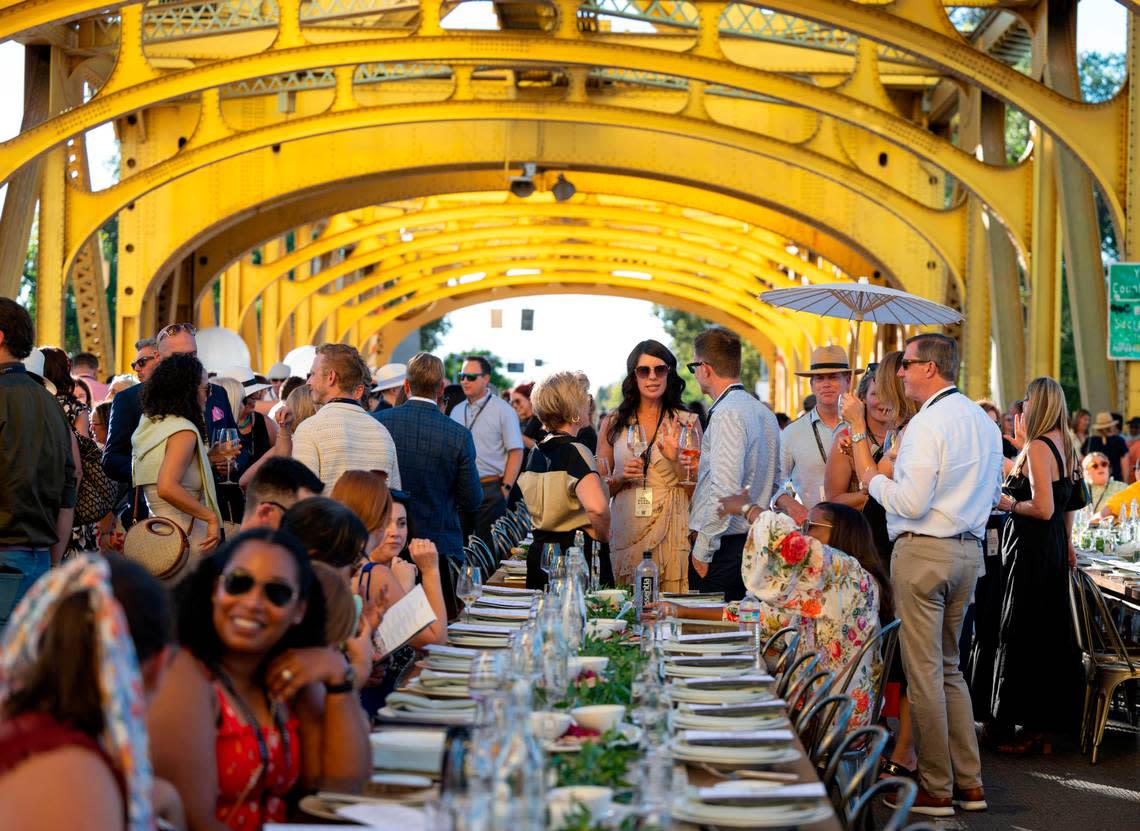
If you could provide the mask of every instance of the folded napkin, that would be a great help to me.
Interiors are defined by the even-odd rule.
[[[780,785],[756,782],[725,782],[709,787],[699,788],[697,792],[699,801],[711,804],[749,806],[821,799],[827,798],[827,792],[822,782],[817,781]]]
[[[404,692],[393,692],[386,698],[386,705],[400,710],[413,711],[419,710],[428,711],[434,711],[449,710],[453,711],[468,710],[474,711],[476,707],[476,702],[469,699],[453,699],[441,700]]]
[[[683,740],[690,745],[708,745],[726,747],[751,747],[776,743],[790,743],[793,739],[793,734],[790,730],[782,729],[756,730],[710,730],[688,729],[682,733]]]
[[[424,647],[425,651],[432,655],[446,656],[446,657],[457,660],[473,660],[479,651],[475,649],[436,644],[429,644]]]
[[[512,598],[500,596],[482,596],[475,603],[473,608],[477,609],[481,607],[491,607],[505,609],[520,609],[529,611],[533,601],[529,598]]]
[[[438,774],[441,768],[445,736],[444,731],[396,729],[372,733],[370,739],[372,753],[373,767],[379,769],[410,771]]]
[[[489,638],[498,637],[505,639],[509,639],[516,629],[507,625],[485,624],[455,623],[450,625],[448,629],[449,633],[456,633],[471,634]]]
[[[769,685],[775,683],[775,679],[771,675],[754,673],[725,677],[698,678],[686,679],[676,682],[688,687],[707,690],[718,689],[735,689],[748,687]]]
[[[786,707],[786,702],[782,699],[774,698],[767,700],[742,704],[716,704],[708,705],[682,704],[680,709],[693,715],[712,717],[743,717],[764,715]]]
[[[720,666],[729,667],[748,666],[754,662],[750,655],[724,655],[712,654],[710,655],[696,655],[682,656],[668,655],[665,659],[667,663],[682,666],[691,666],[716,667]]]
[[[539,590],[504,586],[497,586],[485,585],[483,588],[483,595],[516,596],[522,597],[523,596],[533,597],[540,593]]]
[[[737,642],[750,642],[752,638],[752,633],[741,631],[727,631],[721,632],[686,634],[682,634],[669,641],[684,644],[726,643]]]
[[[451,672],[429,669],[423,669],[418,677],[419,684],[426,689],[436,689],[450,687],[466,689],[469,677],[467,673],[459,672]]]

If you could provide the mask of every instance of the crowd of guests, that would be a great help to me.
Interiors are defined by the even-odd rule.
[[[741,384],[741,342],[719,326],[699,333],[686,368],[661,342],[644,340],[629,353],[619,403],[599,420],[586,376],[569,370],[507,390],[494,390],[487,358],[469,355],[452,384],[440,359],[426,352],[372,372],[355,348],[322,344],[304,379],[279,363],[262,375],[244,365],[211,375],[198,359],[194,326],[174,323],[136,345],[135,378],[99,385],[97,362],[34,345],[32,322],[21,306],[0,298],[0,448],[9,464],[0,474],[0,569],[10,571],[21,598],[0,656],[0,795],[29,826],[148,827],[156,812],[176,828],[253,828],[285,817],[290,798],[308,789],[355,789],[369,776],[368,722],[420,647],[443,642],[458,611],[453,576],[473,535],[494,546],[494,521],[519,503],[531,514],[535,552],[549,542],[568,547],[580,530],[601,561],[603,583],[627,586],[645,551],[657,562],[663,592],[722,592],[730,617],[746,594],[758,600],[765,632],[795,626],[832,672],[849,672],[860,724],[870,719],[883,672],[900,687],[898,730],[883,773],[918,779],[916,811],[937,816],[986,808],[975,719],[987,724],[982,738],[1011,753],[1042,751],[1076,713],[1058,706],[1079,671],[1066,606],[1072,515],[1088,502],[1098,512],[1126,491],[1120,470],[1132,452],[1110,414],[1068,416],[1064,393],[1053,379],[1037,378],[1009,415],[959,393],[957,342],[941,334],[921,334],[868,367],[851,366],[841,347],[818,347],[801,374],[812,388],[810,406],[795,420],[774,413]],[[419,584],[437,620],[396,653],[377,656],[371,636],[383,613]],[[32,778],[94,783],[81,800],[32,801],[24,785]],[[897,618],[901,650],[890,667],[862,648]],[[773,528],[814,539],[810,545],[772,550]],[[711,403],[707,411],[683,401],[685,371]],[[532,556],[526,585],[540,589],[547,578]],[[690,616],[702,612],[663,602],[654,613]],[[93,484],[102,485],[104,511],[88,510]],[[1059,695],[1039,696],[1047,681]]]

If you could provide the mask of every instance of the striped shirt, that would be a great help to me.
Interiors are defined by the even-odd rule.
[[[402,489],[396,448],[389,431],[359,405],[340,402],[331,402],[324,405],[312,416],[299,425],[293,437],[293,457],[307,466],[325,483],[327,490],[331,489],[344,471],[355,469],[385,471],[388,475],[388,486],[392,489]]]
[[[692,501],[689,529],[698,532],[692,551],[693,559],[709,563],[720,546],[720,538],[727,534],[745,534],[750,529],[747,520],[737,514],[718,518],[719,498],[736,495],[747,488],[751,503],[767,506],[775,490],[778,469],[780,432],[774,413],[740,387],[734,387],[723,393],[710,410],[709,425],[703,437],[697,482]]]

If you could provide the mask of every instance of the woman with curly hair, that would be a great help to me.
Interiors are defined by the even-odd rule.
[[[684,384],[677,371],[677,358],[659,341],[648,340],[638,343],[627,357],[627,375],[622,384],[622,402],[601,426],[597,454],[600,459],[605,459],[611,469],[612,521],[610,556],[617,584],[628,585],[644,551],[653,551],[653,558],[660,571],[660,590],[679,593],[688,589],[688,527],[690,492],[682,483],[686,476],[679,453],[678,441],[683,425],[699,430],[696,416],[681,402]],[[649,449],[639,455],[635,454],[627,441],[628,430],[639,424]],[[637,493],[647,491],[652,504],[650,511],[636,510]]]
[[[143,387],[141,397],[143,416],[132,436],[132,479],[134,487],[142,489],[151,515],[170,519],[185,532],[190,543],[190,557],[181,571],[166,579],[171,585],[195,568],[200,558],[219,544],[221,523],[214,483],[205,445],[206,433],[204,410],[209,384],[205,370],[197,358],[187,354],[175,354],[159,363]]]
[[[51,382],[56,388],[55,396],[76,432],[81,435],[90,436],[89,420],[91,411],[89,403],[90,393],[86,391],[86,384],[71,376],[71,362],[64,350],[54,347],[43,347],[39,350],[44,354],[44,378]],[[80,400],[80,395],[86,395],[86,400]]]
[[[178,589],[177,618],[181,647],[149,712],[149,730],[156,774],[170,781],[180,793],[191,831],[219,831],[261,828],[265,823],[285,821],[287,796],[295,787],[349,791],[361,787],[371,768],[367,723],[357,700],[355,677],[342,651],[326,646],[326,602],[305,547],[288,532],[255,529],[238,535],[205,560]]]

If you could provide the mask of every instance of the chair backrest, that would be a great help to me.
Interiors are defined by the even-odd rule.
[[[1079,569],[1074,569],[1071,578],[1077,585],[1078,601],[1083,622],[1083,632],[1079,625],[1077,631],[1077,639],[1082,650],[1094,656],[1098,653],[1110,653],[1119,661],[1127,665],[1132,672],[1136,669],[1100,589],[1088,574]]]
[[[446,561],[448,569],[448,576],[451,582],[453,598],[455,595],[455,591],[460,573],[460,564],[453,558],[449,556],[445,556],[441,558]],[[467,553],[466,548],[464,553]]]
[[[882,668],[876,686],[875,695],[870,707],[868,723],[874,723],[878,721],[883,705],[888,677],[888,670],[897,649],[901,620],[897,619],[883,627],[865,642],[858,652],[840,672],[841,683],[836,686],[843,692],[848,692],[860,665],[872,649],[879,649],[882,662]]]
[[[492,539],[494,543],[494,554],[497,561],[500,561],[509,555],[512,544],[506,528],[505,523],[501,525],[497,522],[491,529]]]
[[[524,537],[517,517],[513,513],[509,512],[499,518],[491,528],[501,530],[511,547]]]
[[[467,563],[479,567],[481,571],[484,582],[490,579],[495,570],[494,560],[487,553],[485,547],[470,545],[464,548]]]
[[[529,511],[524,503],[520,502],[515,508],[514,515],[519,521],[520,527],[523,532],[523,536],[533,528]]]
[[[790,719],[794,722],[803,711],[809,707],[814,700],[828,695],[835,680],[835,674],[829,671],[820,670],[809,674],[803,674],[791,685],[786,695],[787,709]]]
[[[869,807],[877,797],[889,791],[896,791],[896,806],[891,816],[879,831],[901,831],[918,793],[918,785],[914,780],[907,778],[891,778],[878,781],[868,788],[852,806],[849,821],[844,827],[850,829],[859,828]]]
[[[802,639],[801,634],[790,626],[780,632],[791,630],[791,634],[786,637],[786,641],[782,648],[778,645],[774,647],[777,651],[778,657],[772,670],[772,674],[778,677],[783,675],[791,663],[796,659]],[[766,656],[768,650],[765,648],[761,650],[761,656]],[[769,639],[769,643],[774,639],[775,635]]]
[[[795,680],[809,675],[814,671],[821,659],[818,652],[810,652],[802,655],[794,660],[780,677],[777,683],[777,691],[780,696],[784,697]]]
[[[890,736],[885,729],[876,725],[867,725],[848,732],[831,752],[821,778],[829,793],[839,792],[840,798],[836,806],[845,827],[850,829],[858,827],[854,819],[857,803],[852,804],[853,796],[862,792],[866,782],[874,778],[878,769],[879,761]],[[845,785],[841,785],[838,778],[840,765],[846,755],[854,752],[858,747],[863,760]],[[850,806],[851,820],[847,815]]]
[[[818,767],[826,766],[832,750],[842,739],[856,706],[852,697],[840,693],[814,697],[794,721],[794,726],[812,761]]]

